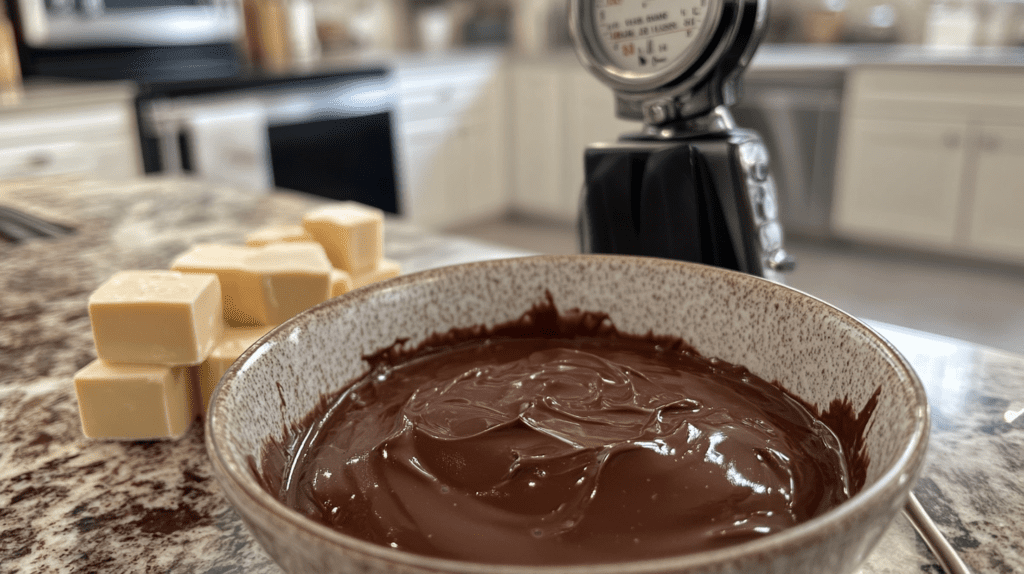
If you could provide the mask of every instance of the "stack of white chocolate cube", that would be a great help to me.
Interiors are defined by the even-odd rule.
[[[143,440],[183,436],[198,413],[205,412],[216,383],[243,351],[274,327],[307,308],[356,288],[400,274],[398,263],[383,258],[383,212],[350,201],[307,213],[300,225],[268,227],[246,236],[246,246],[200,244],[175,259],[170,270],[132,271],[118,272],[89,297],[89,311],[98,358],[74,376],[83,433],[92,438]]]

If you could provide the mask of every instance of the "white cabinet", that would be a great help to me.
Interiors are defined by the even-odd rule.
[[[1019,175],[1024,162],[1024,102],[1018,95],[1024,92],[1024,72],[1013,69],[979,70],[869,68],[856,71],[848,82],[832,221],[838,234],[857,239],[1024,264],[1024,179]]]
[[[563,214],[569,193],[563,186],[561,175],[563,164],[562,151],[564,134],[561,99],[562,93],[562,81],[559,66],[541,64],[533,65],[516,63],[511,74],[512,133],[513,156],[511,207],[518,212],[552,218],[557,218]]]
[[[399,99],[396,114],[398,161],[402,211],[409,220],[424,227],[440,229],[503,215],[509,203],[508,172],[507,80],[500,54],[486,52],[453,59],[400,62],[396,70]]]
[[[130,179],[141,174],[141,162],[133,103],[134,89],[127,85],[115,84],[98,86],[57,84],[48,86],[28,86],[22,103],[16,106],[0,108],[0,180],[51,175],[85,175],[114,180]]]
[[[584,151],[589,144],[601,141],[614,142],[622,133],[639,130],[639,123],[619,120],[615,117],[613,92],[586,72],[574,58],[553,58],[549,60],[528,60],[515,62],[511,73],[513,162],[512,175],[512,209],[520,213],[562,221],[574,221],[577,217],[580,193],[584,178]]]
[[[463,183],[465,191],[456,201],[462,211],[473,219],[480,220],[504,214],[507,210],[509,202],[509,192],[508,177],[509,167],[507,75],[500,69],[485,85],[481,95],[471,107],[462,129],[458,167],[465,172]]]
[[[849,167],[845,174],[845,188],[850,192],[838,196],[835,208],[835,224],[848,234],[900,241],[919,246],[951,247],[954,243],[964,166],[961,158],[966,126],[956,122],[925,122],[867,119],[854,119],[849,122],[850,140],[845,161]]]
[[[615,119],[613,92],[588,74],[574,57],[561,56],[542,59],[506,58],[499,52],[483,52],[444,59],[398,62],[395,73],[399,96],[396,117],[401,209],[409,220],[425,227],[443,229],[505,215],[510,212],[568,222],[576,220],[584,172],[585,146],[598,141],[615,141],[622,133],[640,130],[640,123]]]
[[[967,231],[967,242],[975,248],[989,254],[1024,261],[1024,176],[1024,126],[984,125],[977,130],[977,144],[976,173],[972,195],[969,225]]]

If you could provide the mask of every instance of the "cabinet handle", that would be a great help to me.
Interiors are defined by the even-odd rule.
[[[945,147],[949,149],[957,149],[960,145],[960,137],[958,133],[950,132],[943,135],[942,142]]]
[[[42,169],[53,163],[53,157],[50,153],[41,152],[30,155],[27,159],[26,166],[32,169]]]

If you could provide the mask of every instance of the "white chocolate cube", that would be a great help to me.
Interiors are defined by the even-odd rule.
[[[305,310],[328,299],[331,286],[331,265],[322,247],[316,243],[284,243],[270,244],[262,248],[260,253],[251,255],[247,263],[261,274],[267,313],[267,322],[263,324],[277,325]]]
[[[353,281],[351,275],[347,272],[336,268],[331,270],[331,292],[330,296],[333,298],[346,293],[353,289]]]
[[[264,246],[272,243],[289,242],[313,242],[316,240],[300,225],[275,225],[273,226],[266,226],[246,235],[246,245],[252,247]]]
[[[303,219],[303,226],[324,248],[333,266],[349,273],[354,276],[372,271],[383,257],[383,214],[381,210],[354,202],[343,203],[319,209],[306,214]]]
[[[230,328],[226,329],[223,336],[208,358],[195,368],[195,376],[201,401],[202,412],[205,413],[208,409],[210,398],[215,387],[224,374],[243,352],[261,337],[271,330],[272,326],[260,326],[243,328]]]
[[[382,259],[375,268],[367,272],[352,277],[353,289],[355,289],[380,281],[398,276],[401,270],[399,264],[392,260],[386,259]]]
[[[171,271],[153,270],[149,271],[122,271],[113,276],[90,296],[88,306],[97,354],[104,361],[116,363],[139,363],[163,365],[195,365],[206,358],[223,331],[221,287],[216,276],[211,274],[188,275]]]
[[[297,242],[293,243],[274,243],[261,247],[253,247],[203,244],[178,257],[171,266],[174,270],[190,273],[215,273],[219,278],[222,286],[224,318],[237,325],[276,325],[329,297],[331,264],[319,243]]]
[[[153,365],[108,364],[100,360],[95,360],[75,374],[74,380],[83,432],[89,438],[140,440],[180,437],[187,431],[196,414],[196,402],[188,367],[173,367]]]

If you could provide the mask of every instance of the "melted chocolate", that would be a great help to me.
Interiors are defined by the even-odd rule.
[[[838,438],[799,401],[741,367],[702,357],[678,339],[621,335],[601,314],[574,312],[561,316],[550,300],[515,322],[489,329],[479,327],[440,334],[417,349],[406,350],[401,342],[369,358],[374,368],[312,415],[306,428],[292,433],[291,448],[268,444],[262,462],[264,486],[302,514],[355,537],[420,554],[468,561],[511,564],[562,564],[611,562],[668,556],[721,547],[767,536],[822,513],[850,497],[851,483],[862,482],[864,461],[843,454]],[[852,482],[846,463],[860,462]],[[851,420],[866,424],[870,411]]]

